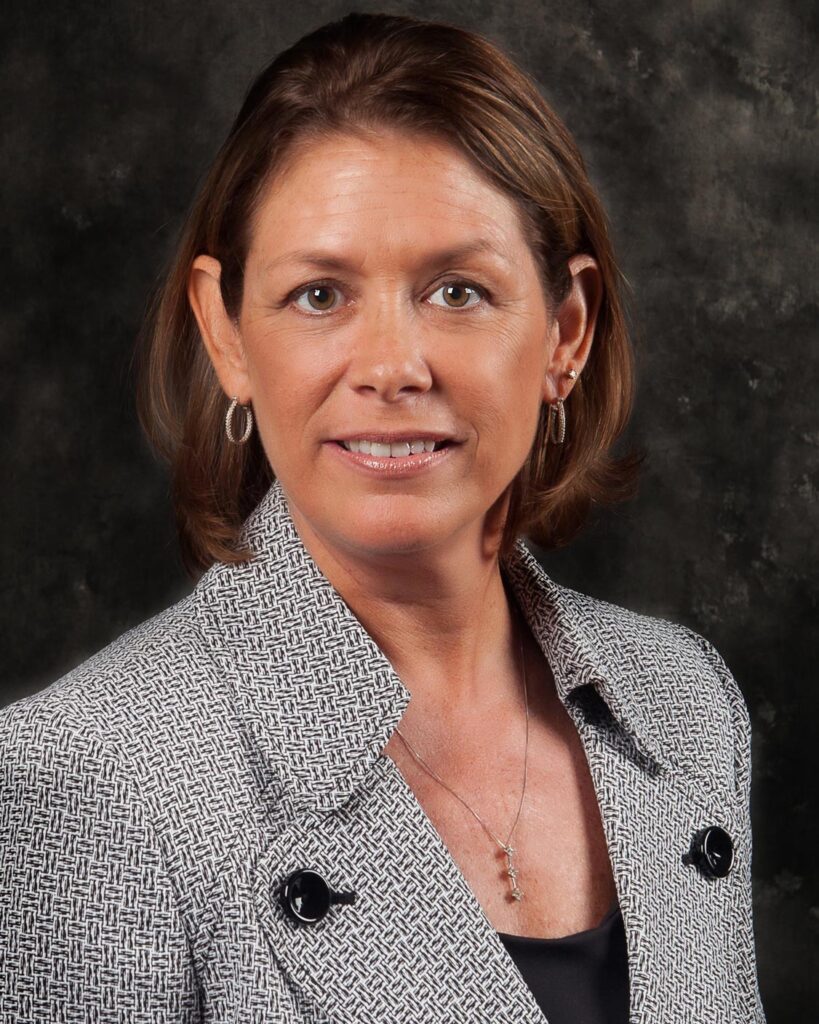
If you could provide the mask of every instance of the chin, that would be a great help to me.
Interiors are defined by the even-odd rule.
[[[399,522],[387,520],[380,516],[361,514],[360,506],[351,514],[338,518],[328,524],[330,534],[336,538],[336,542],[365,556],[383,556],[409,554],[423,551],[443,542],[451,531],[447,531],[439,516],[432,523],[428,517],[419,517],[419,521],[413,522],[406,519]]]

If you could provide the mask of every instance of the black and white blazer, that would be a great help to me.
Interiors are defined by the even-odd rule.
[[[2,1024],[191,1022],[349,1024],[544,1024],[545,1018],[443,842],[390,758],[382,754],[411,697],[390,663],[308,554],[293,523],[278,480],[244,525],[256,558],[247,565],[214,564],[187,597],[126,633],[46,689],[0,711],[0,1020]],[[723,660],[707,640],[685,627],[595,599],[553,582],[521,539],[503,571],[553,672],[559,696],[577,728],[593,778],[626,930],[632,1024],[764,1024],[756,972],[751,900],[750,733],[747,705]],[[355,892],[354,902],[332,902],[314,923],[297,923],[282,897],[285,880],[303,868],[315,871],[333,892]]]

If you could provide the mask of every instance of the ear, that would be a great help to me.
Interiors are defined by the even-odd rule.
[[[568,265],[572,275],[571,289],[555,313],[552,329],[555,344],[544,381],[543,394],[545,402],[553,402],[558,397],[565,399],[575,384],[566,375],[570,369],[575,369],[579,375],[586,363],[591,347],[602,297],[602,280],[598,264],[591,255],[579,254],[570,258]]]
[[[232,398],[236,396],[243,405],[248,404],[252,397],[245,355],[238,326],[229,316],[224,306],[220,288],[221,266],[218,260],[206,255],[198,255],[193,262],[188,280],[187,294],[190,305],[198,324],[202,339],[221,385],[226,395]]]

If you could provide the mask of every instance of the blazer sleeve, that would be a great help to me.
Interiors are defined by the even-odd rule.
[[[714,646],[701,635],[685,627],[689,636],[695,639],[721,683],[725,699],[729,708],[733,735],[733,749],[734,779],[740,815],[746,836],[749,855],[746,865],[745,889],[746,895],[745,915],[746,929],[746,941],[741,958],[741,965],[744,981],[751,994],[753,1024],[767,1024],[758,982],[753,923],[751,868],[752,837],[751,806],[752,753],[751,748],[751,723],[749,711],[743,693],[723,658]]]
[[[128,768],[92,730],[61,721],[52,704],[39,704],[35,696],[0,710],[0,1023],[39,1024],[43,1021],[154,1024],[198,1021],[196,979],[183,926],[155,836]]]

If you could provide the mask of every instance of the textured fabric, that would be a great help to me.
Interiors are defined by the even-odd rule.
[[[580,932],[556,938],[524,937],[498,932],[505,948],[512,958],[550,1024],[628,1024],[629,994],[627,951],[622,915],[616,902],[596,927]]]
[[[543,1024],[546,1019],[441,839],[384,749],[411,697],[389,662],[309,555],[296,530],[278,480],[246,523],[246,536],[257,555],[248,565],[215,564],[183,600],[134,628],[46,689],[0,711],[0,1020],[4,1024],[52,1021],[147,1024],[190,1021],[340,1024],[502,1021]],[[706,640],[683,626],[625,609],[556,584],[521,540],[502,569],[555,676],[558,694],[577,728],[594,782],[626,931],[632,1024],[764,1022],[756,979],[751,907],[750,732],[746,702],[720,656]],[[296,925],[282,909],[277,894],[289,872],[311,866],[336,890],[355,890],[355,904],[337,905],[315,925]],[[735,864],[726,877],[708,878],[682,859],[698,829],[713,824],[722,826],[734,841]]]

